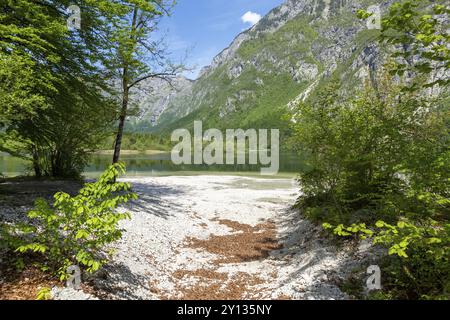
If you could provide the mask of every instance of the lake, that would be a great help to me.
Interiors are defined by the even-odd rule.
[[[205,174],[210,175],[231,175],[254,176],[259,176],[261,167],[257,165],[174,165],[170,158],[170,153],[147,154],[144,153],[140,154],[123,154],[120,160],[126,163],[127,169],[127,176],[131,177],[136,176],[159,176],[182,175],[201,175]],[[4,176],[11,177],[32,174],[31,166],[30,162],[10,156],[0,152],[0,171]],[[293,177],[302,167],[302,162],[298,155],[291,153],[280,153],[280,168],[279,173],[274,177]],[[91,156],[91,160],[84,170],[84,176],[89,177],[96,177],[108,167],[111,163],[112,155],[96,154]]]

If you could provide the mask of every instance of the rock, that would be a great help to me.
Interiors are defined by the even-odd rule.
[[[297,67],[292,67],[291,74],[293,78],[296,82],[311,81],[316,78],[319,72],[318,66],[314,64],[310,64],[303,61],[299,61],[296,66]]]
[[[372,247],[372,243],[371,239],[365,239],[361,241],[358,247],[358,254],[360,254],[368,251]]]
[[[77,290],[70,288],[53,287],[51,291],[52,296],[54,301],[55,300],[99,300],[99,299],[89,294],[87,294],[80,290]]]

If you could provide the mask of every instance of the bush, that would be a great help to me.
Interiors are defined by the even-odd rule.
[[[333,226],[327,223],[323,225],[325,229],[331,230],[335,235],[346,237],[357,235],[363,238],[372,238],[374,244],[388,248],[388,256],[381,261],[384,278],[384,290],[383,295],[395,299],[450,299],[450,224],[441,225],[441,223],[431,220],[425,221],[420,224],[402,220],[395,225],[391,225],[382,221],[378,221],[374,230],[367,228],[365,224],[354,224],[348,227],[343,225]]]
[[[296,204],[306,216],[330,229],[338,236],[348,237],[358,234],[364,237],[373,237],[374,243],[388,248],[389,254],[383,262],[388,273],[387,292],[382,292],[378,297],[399,298],[449,298],[449,255],[450,175],[448,80],[444,77],[450,66],[448,43],[450,39],[446,33],[449,9],[441,5],[421,5],[419,0],[407,0],[393,4],[383,21],[379,39],[389,57],[385,66],[377,75],[373,74],[362,92],[351,98],[341,93],[338,81],[297,107],[295,114],[293,144],[308,158],[308,169],[301,172],[298,179],[303,193]],[[359,17],[368,18],[370,14],[360,10]]]
[[[30,252],[39,253],[45,258],[41,264],[43,270],[49,270],[57,273],[61,280],[65,280],[67,267],[71,265],[79,265],[89,272],[96,272],[107,260],[108,254],[106,250],[109,244],[121,238],[122,232],[117,225],[121,220],[130,218],[129,213],[120,213],[116,211],[117,207],[133,199],[137,199],[137,195],[131,192],[130,184],[116,181],[117,177],[126,171],[123,164],[115,164],[105,171],[103,175],[95,183],[86,183],[77,196],[72,197],[68,194],[60,192],[54,195],[55,202],[51,205],[44,199],[36,200],[35,208],[27,215],[32,219],[32,223],[18,226],[15,233],[21,236],[15,239],[16,251],[22,253]]]
[[[446,185],[446,170],[448,141],[442,135],[445,131],[445,116],[433,103],[410,93],[401,93],[401,88],[393,86],[388,76],[380,81],[380,88],[378,92],[369,87],[356,99],[343,103],[337,96],[338,86],[330,86],[314,102],[301,104],[296,111],[293,143],[307,158],[307,170],[300,172],[299,183],[302,187],[302,196],[297,204],[322,222],[344,223],[361,222],[373,223],[380,219],[386,219],[390,222],[395,222],[405,212],[414,207],[419,215],[433,215],[433,209],[420,198],[419,194],[432,191],[436,196],[447,198],[448,187],[441,188]],[[373,213],[383,213],[382,217]]]
[[[342,103],[331,88],[314,103],[300,105],[297,111],[295,129],[297,147],[308,156],[308,169],[299,174],[299,183],[302,187],[302,194],[297,204],[304,214],[314,221],[322,223],[336,235],[346,237],[356,234],[374,238],[374,243],[387,247],[391,255],[382,261],[387,279],[384,294],[392,298],[408,299],[449,298],[449,248],[448,221],[450,205],[448,171],[450,161],[447,130],[448,116],[440,106],[413,93],[403,92],[388,77],[381,82],[378,94],[369,88],[353,101]]]

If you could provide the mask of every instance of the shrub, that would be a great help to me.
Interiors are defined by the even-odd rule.
[[[403,299],[449,298],[449,247],[448,222],[450,205],[448,171],[450,160],[447,129],[448,115],[436,104],[410,92],[403,92],[394,85],[386,86],[393,81],[387,77],[387,82],[380,81],[378,95],[369,88],[356,100],[341,103],[333,92],[326,92],[316,103],[299,105],[295,127],[297,145],[308,157],[308,170],[301,172],[299,178],[302,194],[298,201],[298,206],[306,216],[314,221],[322,223],[336,235],[346,237],[357,235],[374,238],[374,243],[386,247],[391,255],[382,260],[386,286],[382,296]]]
[[[89,272],[93,272],[99,269],[107,260],[108,255],[105,251],[109,244],[121,238],[122,232],[117,225],[121,220],[130,218],[129,213],[120,213],[116,211],[117,207],[133,199],[137,199],[137,195],[131,192],[131,184],[115,181],[119,175],[125,172],[124,164],[115,164],[105,171],[101,177],[95,183],[86,183],[77,196],[72,197],[68,194],[60,192],[54,195],[55,202],[51,205],[44,199],[36,200],[35,207],[28,215],[34,223],[19,226],[17,231],[22,234],[16,251],[22,253],[31,252],[43,254],[44,259],[42,269],[56,272],[62,281],[66,278],[66,271],[68,266],[78,264]]]
[[[37,294],[36,300],[50,300],[52,299],[52,295],[51,290],[50,288],[45,287],[40,290],[39,291]]]
[[[383,21],[378,41],[385,46],[388,57],[385,66],[378,74],[373,73],[363,90],[353,98],[348,98],[349,92],[342,92],[338,81],[299,104],[294,117],[293,132],[293,144],[308,158],[308,169],[300,172],[299,183],[302,193],[296,204],[306,216],[317,222],[325,222],[324,227],[339,236],[348,237],[357,235],[374,238],[374,243],[388,248],[389,255],[383,260],[388,276],[387,292],[382,292],[379,297],[404,298],[449,298],[449,231],[450,199],[449,170],[450,166],[449,137],[448,80],[444,76],[450,65],[448,45],[450,39],[446,33],[449,9],[441,5],[423,5],[417,0],[406,0],[393,4]],[[371,14],[359,10],[359,18],[368,18]]]
[[[335,235],[346,237],[357,235],[362,238],[372,238],[374,245],[379,245],[387,248],[388,256],[381,261],[384,278],[384,289],[383,296],[400,299],[450,299],[450,224],[443,225],[431,219],[422,223],[413,223],[403,219],[394,226],[383,221],[377,221],[375,228],[369,228],[364,224],[354,224],[347,227],[343,225],[333,226],[327,223],[323,225],[325,229],[331,230]]]

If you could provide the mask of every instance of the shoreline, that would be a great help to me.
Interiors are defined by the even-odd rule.
[[[86,292],[71,292],[57,286],[53,288],[55,299],[70,300],[75,293],[82,299],[108,298],[113,300],[128,299],[139,299],[216,298],[233,297],[237,299],[349,299],[341,290],[334,280],[346,278],[349,270],[362,264],[363,257],[353,257],[351,247],[343,250],[321,236],[322,229],[306,220],[291,208],[300,192],[290,179],[264,179],[253,177],[198,175],[194,177],[184,176],[152,177],[124,177],[119,180],[131,183],[139,198],[120,209],[131,213],[131,220],[120,222],[124,233],[122,239],[112,245],[116,253],[103,269],[108,277],[93,277]],[[33,206],[32,201],[36,196],[50,199],[53,193],[62,189],[70,193],[76,193],[78,186],[66,182],[50,181],[37,184],[33,182],[14,183],[8,187],[21,194],[19,198],[12,194],[0,204],[0,216],[5,221],[19,223]]]
[[[121,154],[124,155],[137,155],[144,154],[149,155],[166,154],[170,154],[170,151],[156,150],[121,150]],[[114,151],[115,150],[98,150],[91,153],[89,154],[94,155],[113,155]]]

